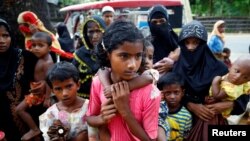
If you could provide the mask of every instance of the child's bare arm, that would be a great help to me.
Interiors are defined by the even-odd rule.
[[[130,91],[144,86],[153,82],[159,79],[154,77],[160,77],[158,76],[154,76],[155,74],[155,72],[150,71],[146,71],[141,75],[140,75],[129,81],[128,82]],[[99,69],[98,74],[98,76],[100,80],[104,87],[104,93],[105,97],[111,97],[111,89],[110,91],[111,86],[111,82],[109,77],[110,75],[110,71],[106,68],[104,69]],[[156,75],[160,75],[158,73],[158,71]]]
[[[213,79],[212,86],[212,97],[213,95],[214,99],[219,100],[221,100],[227,96],[225,92],[221,89],[220,85],[222,80],[221,76],[217,76]]]
[[[117,111],[113,103],[111,98],[108,98],[107,101],[102,104],[100,114],[98,115],[88,116],[87,115],[86,120],[88,124],[89,125],[93,127],[99,127],[103,125],[104,125],[109,122],[111,118],[113,118],[116,114]]]
[[[142,73],[142,75],[140,75],[133,79],[129,81],[128,80],[129,88],[130,91],[144,86],[146,85],[157,81],[159,77],[159,72],[157,70],[149,69],[151,70],[147,70]]]
[[[98,75],[99,79],[104,87],[104,94],[106,98],[111,97],[111,93],[110,89],[111,85],[111,81],[109,75],[110,77],[110,70],[109,72],[108,68],[103,68],[105,69],[99,69],[97,73],[98,73]]]
[[[51,90],[47,83],[46,84],[46,89],[45,98],[43,104],[44,107],[50,107],[51,106],[51,102],[50,98],[51,94]]]
[[[102,141],[110,141],[110,133],[108,127],[107,129],[107,125],[103,125],[105,126],[101,126],[99,129],[99,133],[100,139]]]

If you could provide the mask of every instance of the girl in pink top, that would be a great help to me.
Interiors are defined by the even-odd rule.
[[[131,141],[135,141],[139,140],[148,141],[157,139],[158,119],[158,115],[160,100],[160,94],[157,88],[152,83],[141,88],[136,89],[130,92],[127,81],[131,80],[138,76],[138,71],[144,59],[143,52],[144,48],[143,41],[143,36],[133,23],[126,21],[116,21],[111,24],[104,34],[103,38],[103,42],[98,45],[97,54],[97,59],[99,60],[102,67],[111,67],[110,79],[113,84],[111,88],[112,97],[107,99],[102,92],[104,88],[99,79],[98,76],[94,77],[92,82],[90,100],[86,119],[89,125],[95,127],[100,127],[107,124],[110,134],[110,141],[117,141],[122,140]]]

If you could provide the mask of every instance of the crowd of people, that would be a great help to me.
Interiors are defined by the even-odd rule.
[[[95,15],[89,15],[79,30],[79,45],[75,43],[63,22],[56,25],[58,37],[46,29],[37,15],[30,11],[25,11],[19,14],[17,21],[19,25],[19,29],[25,38],[25,49],[17,48],[12,35],[14,29],[5,20],[0,17],[0,114],[0,141],[27,141],[31,140],[58,141],[134,141],[138,140],[149,141],[153,140],[162,141],[208,141],[208,125],[223,125],[250,124],[250,56],[240,56],[233,64],[230,60],[230,49],[225,47],[225,21],[219,20],[214,24],[214,28],[208,40],[208,33],[204,25],[195,20],[183,26],[179,34],[175,33],[169,22],[169,16],[166,8],[161,5],[155,5],[150,10],[148,17],[148,24],[151,34],[146,37],[136,25],[127,19],[115,19],[115,10],[109,6],[103,7],[101,16]],[[246,122],[241,122],[241,118],[246,118]]]

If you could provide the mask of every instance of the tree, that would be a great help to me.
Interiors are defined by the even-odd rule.
[[[250,0],[192,0],[191,7],[194,14],[200,16],[222,16],[226,17],[237,16],[250,17],[250,9],[249,4],[250,6]]]
[[[33,12],[36,13],[39,18],[44,24],[47,29],[53,32],[55,32],[55,31],[51,23],[50,22],[48,15],[48,5],[46,0],[0,0],[0,18],[2,18],[6,20],[10,25],[13,31],[15,39],[14,38],[15,41],[14,42],[18,43],[18,46],[22,48],[24,48],[24,38],[21,34],[18,29],[17,18],[19,14],[20,13],[28,10]]]

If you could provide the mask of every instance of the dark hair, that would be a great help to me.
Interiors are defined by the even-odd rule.
[[[52,39],[50,35],[48,33],[44,32],[37,32],[33,34],[32,38],[40,38],[45,39],[48,45],[51,46],[52,44]]]
[[[184,80],[181,76],[176,73],[172,72],[169,72],[167,73],[160,77],[160,78],[157,83],[157,86],[159,90],[162,90],[164,86],[169,85],[175,84],[180,85],[183,89],[184,87]]]
[[[98,44],[96,50],[97,60],[101,67],[110,67],[110,62],[107,58],[107,53],[111,53],[113,50],[117,49],[119,45],[121,45],[125,42],[134,42],[141,41],[143,44],[143,36],[139,29],[135,26],[132,22],[123,20],[116,20],[118,21],[114,21],[107,29],[104,33],[102,42]],[[142,62],[144,62],[144,58],[143,56]],[[145,50],[145,47],[142,49]]]
[[[226,53],[230,53],[232,51],[230,49],[225,47],[224,49],[223,47],[223,52]]]
[[[146,48],[150,46],[154,48],[153,44],[152,43],[152,37],[151,36],[147,36],[144,40],[144,45]]]
[[[77,69],[74,65],[70,63],[65,61],[60,61],[62,62],[59,62],[53,65],[49,70],[47,74],[47,76],[46,80],[48,84],[51,88],[53,88],[52,83],[52,82],[57,80],[62,81],[72,78],[74,82],[78,83],[79,79],[79,73]]]

